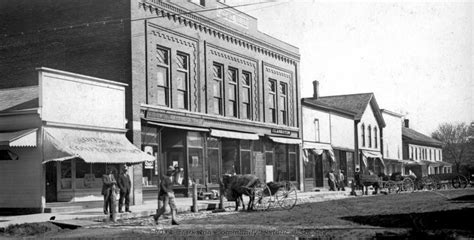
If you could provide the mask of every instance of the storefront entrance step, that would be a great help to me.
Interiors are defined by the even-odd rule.
[[[45,213],[53,213],[66,212],[70,212],[79,211],[86,208],[87,207],[81,206],[63,206],[61,207],[46,207],[44,210]]]

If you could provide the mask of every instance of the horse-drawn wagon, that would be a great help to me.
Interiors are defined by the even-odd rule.
[[[235,210],[237,210],[241,202],[245,210],[245,205],[243,202],[242,194],[249,197],[249,202],[247,206],[247,210],[266,210],[272,207],[280,207],[284,209],[291,209],[297,204],[297,189],[290,181],[278,182],[271,182],[267,183],[263,182],[254,175],[248,174],[244,175],[223,175],[223,185],[225,196],[229,201],[236,201],[236,205]]]

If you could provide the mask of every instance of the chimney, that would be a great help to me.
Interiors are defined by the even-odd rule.
[[[313,98],[316,99],[319,97],[319,81],[315,80],[313,82]]]
[[[409,128],[409,119],[404,119],[404,127]]]

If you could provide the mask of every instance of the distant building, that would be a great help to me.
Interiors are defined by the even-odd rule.
[[[318,102],[318,81],[313,81],[314,91],[313,98],[302,98],[303,131],[304,188],[307,192],[316,188],[327,187],[327,180],[326,173],[332,169],[335,170],[342,169],[349,180],[353,180],[354,166],[355,141],[354,126],[354,120],[356,113],[341,109]]]
[[[403,159],[402,136],[402,129],[403,115],[384,109],[381,110],[384,119],[386,123],[386,127],[383,129],[382,140],[382,152],[386,167],[386,174],[391,175],[392,173],[399,172],[405,175],[405,170],[403,166],[409,162]]]
[[[427,136],[410,128],[409,127],[409,119],[404,119],[404,126],[402,129],[403,151],[403,158],[413,161],[406,166],[406,173],[410,170],[415,173],[419,178],[431,174],[448,173],[452,172],[452,164],[443,161],[443,157],[442,142]]]

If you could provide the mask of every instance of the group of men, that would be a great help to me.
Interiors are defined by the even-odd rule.
[[[107,174],[103,175],[102,179],[103,181],[102,194],[104,197],[104,206],[103,208],[104,214],[112,214],[115,210],[115,201],[118,191],[120,195],[119,198],[119,212],[122,213],[123,206],[125,205],[125,211],[130,213],[130,200],[131,182],[130,177],[128,173],[128,167],[124,166],[121,170],[117,181],[114,174],[114,168],[110,167],[107,168]]]
[[[329,191],[338,191],[345,191],[345,177],[343,172],[340,168],[337,173],[334,173],[334,170],[331,169],[328,173],[327,175],[329,188]]]
[[[120,195],[119,200],[119,213],[122,213],[123,206],[125,205],[125,211],[130,213],[130,201],[131,181],[128,172],[128,167],[124,166],[121,170],[117,180],[116,180],[113,167],[107,167],[107,174],[104,174],[102,178],[103,182],[102,193],[104,196],[104,203],[103,210],[106,215],[110,213],[112,219],[115,212],[117,191]],[[159,198],[163,203],[162,207],[159,209],[154,217],[155,222],[158,222],[159,217],[166,211],[166,207],[168,204],[171,210],[172,225],[179,225],[175,218],[177,210],[175,202],[174,192],[172,187],[173,185],[171,178],[176,172],[174,167],[170,166],[167,171],[165,176],[161,179],[160,184]]]

